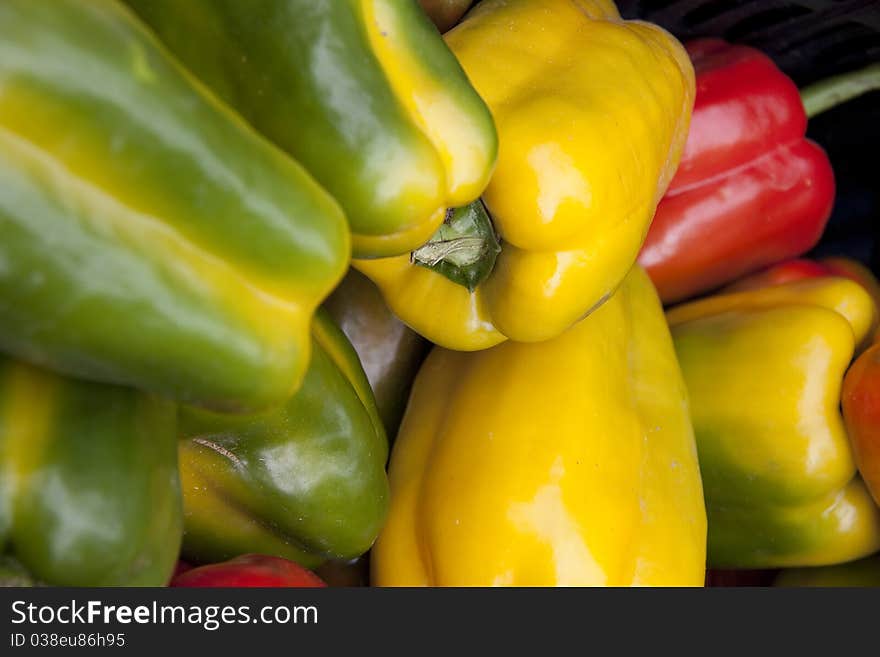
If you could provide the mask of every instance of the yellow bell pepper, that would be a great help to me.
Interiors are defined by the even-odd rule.
[[[875,307],[865,288],[846,278],[825,277],[800,280],[751,290],[715,295],[671,309],[667,315],[690,398],[709,517],[708,564],[719,568],[767,568],[826,565],[855,559],[880,549],[880,511],[872,501],[856,469],[840,410],[841,383],[856,346],[871,328]]]
[[[686,138],[694,97],[694,72],[683,46],[661,28],[644,22],[622,20],[612,2],[596,0],[484,0],[444,37],[491,111],[499,132],[499,162],[482,199],[502,245],[499,254],[484,233],[452,230],[446,223],[427,246],[403,256],[355,261],[354,266],[376,282],[392,310],[405,322],[434,343],[456,350],[482,350],[508,339],[529,342],[555,338],[613,294],[636,259],[657,204],[676,169]],[[447,275],[442,264],[485,270],[479,277]]]
[[[703,585],[705,570],[706,519],[698,463],[684,386],[657,295],[647,275],[637,266],[607,303],[561,336],[543,343],[508,343],[473,354],[434,348],[418,374],[390,462],[391,507],[388,519],[371,554],[372,582],[377,586],[514,585]]]

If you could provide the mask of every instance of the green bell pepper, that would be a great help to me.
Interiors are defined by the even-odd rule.
[[[398,319],[386,305],[378,288],[366,276],[351,268],[342,282],[327,299],[324,306],[355,348],[370,384],[390,442],[396,434],[405,409],[411,387],[419,367],[427,353],[430,343]]]
[[[496,163],[497,137],[492,116],[432,23],[414,0],[248,0],[125,0],[157,33],[186,66],[265,135],[299,160],[341,202],[353,232],[353,250],[358,257],[397,255],[411,251],[428,240],[444,220],[446,208],[465,205],[481,195]]]
[[[737,292],[721,292],[668,309],[667,316],[688,393],[702,476],[708,521],[707,563],[713,568],[752,569],[830,565],[856,559],[880,550],[880,512],[858,474],[840,409],[841,385],[856,348],[871,327],[877,309],[864,287],[843,277],[819,277]]]
[[[171,403],[129,388],[74,380],[9,359],[0,359],[0,549],[5,567],[0,568],[0,583],[26,582],[30,579],[48,584],[74,586],[164,586],[169,580],[177,559],[183,528],[181,499],[177,465],[175,408]]]
[[[345,218],[335,201],[294,161],[265,140],[182,69],[131,12],[114,0],[5,0],[0,3],[0,263],[0,350],[76,378],[131,385],[190,403],[226,410],[253,410],[284,401],[301,381],[307,365],[312,312],[344,275],[350,248]]]
[[[261,553],[287,558],[311,568],[328,559],[351,559],[369,550],[385,519],[388,502],[388,486],[385,469],[388,450],[386,437],[365,375],[355,352],[342,333],[321,310],[313,323],[312,359],[301,389],[279,408],[250,416],[231,416],[193,408],[181,408],[181,439],[179,451],[185,522],[182,556],[188,561],[203,563],[222,561],[243,553]]]

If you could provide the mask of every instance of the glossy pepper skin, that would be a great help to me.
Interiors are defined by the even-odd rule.
[[[837,276],[851,279],[863,287],[870,295],[874,302],[876,309],[880,310],[880,283],[871,271],[861,263],[853,259],[844,257],[830,257],[817,260],[798,258],[778,263],[758,272],[742,278],[722,289],[733,292],[761,288],[807,278]],[[875,314],[868,334],[856,350],[860,352],[869,345],[872,339],[877,337],[880,326],[880,312]]]
[[[434,343],[451,349],[471,351],[490,347],[507,339],[531,343],[556,337],[612,295],[635,260],[656,207],[673,174],[685,142],[694,93],[693,69],[682,46],[666,32],[651,24],[622,20],[612,2],[584,0],[484,0],[444,37],[492,111],[499,132],[500,148],[497,168],[482,198],[503,246],[490,274],[473,292],[430,269],[412,263],[409,255],[377,260],[355,260],[353,265],[376,282],[393,311],[406,323]]]
[[[165,586],[174,568],[183,530],[180,488],[177,470],[175,411],[173,404],[128,388],[73,380],[5,358],[0,359],[0,552],[15,559],[34,582],[66,586]]]
[[[367,381],[354,350],[337,327],[320,310],[313,323],[313,355],[302,388],[280,407],[253,416],[230,416],[192,408],[181,408],[181,440],[179,454],[185,523],[182,553],[187,562],[208,563],[223,561],[245,553],[258,553],[286,558],[311,568],[329,559],[351,559],[369,550],[387,514],[388,486],[385,470],[388,449],[385,434]]]
[[[237,588],[264,587],[323,588],[327,585],[315,574],[294,562],[277,557],[255,554],[247,554],[219,563],[205,565],[189,569],[173,578],[168,586],[175,587],[232,587]]]
[[[858,468],[875,501],[880,505],[880,339],[857,358],[846,374],[842,394],[842,408],[847,428]]]
[[[447,207],[467,204],[479,196],[488,182],[497,155],[497,137],[491,115],[430,21],[416,2],[395,0],[249,0],[188,0],[183,8],[178,0],[126,0],[190,69],[262,133],[305,165],[342,205],[352,229],[354,253],[365,258],[405,253],[425,242],[443,221]]]
[[[308,360],[309,326],[314,309],[339,281],[347,265],[349,239],[344,217],[335,202],[299,165],[263,139],[187,74],[124,6],[112,0],[58,0],[51,3],[11,0],[0,3],[0,258],[0,350],[76,378],[130,385],[190,403],[228,410],[253,410],[287,399],[302,378]]]
[[[869,330],[876,308],[864,288],[845,278],[827,277],[801,280],[747,291],[712,296],[670,309],[667,315],[689,395],[704,485],[709,526],[708,563],[713,568],[769,568],[833,564],[861,557],[880,549],[880,511],[874,504],[857,472],[839,406],[842,380],[857,343]]]
[[[825,151],[805,137],[807,119],[797,87],[766,55],[749,46],[729,44],[717,39],[701,39],[685,44],[696,71],[696,96],[687,143],[676,174],[658,207],[639,259],[652,278],[664,303],[676,302],[710,290],[763,267],[802,254],[818,242],[830,215],[835,191],[833,172]]]
[[[387,434],[391,440],[396,435],[417,370],[427,352],[429,343],[399,320],[386,305],[378,289],[369,279],[355,270],[350,270],[324,304],[330,316],[344,333],[355,349],[368,379]]]
[[[372,583],[379,586],[536,585],[704,585],[706,522],[700,477],[685,390],[658,298],[646,274],[635,267],[613,297],[592,315],[553,340],[533,344],[510,342],[475,354],[433,349],[418,375],[392,456],[389,473],[392,497],[390,516],[371,554]]]

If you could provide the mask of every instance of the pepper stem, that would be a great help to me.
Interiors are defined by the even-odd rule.
[[[490,218],[482,202],[478,200],[468,205],[448,210],[444,222],[427,243],[411,253],[411,262],[439,273],[455,283],[464,286],[471,292],[488,277],[492,270],[501,248]]]
[[[801,90],[801,97],[808,117],[813,117],[840,104],[870,91],[880,89],[880,63],[822,80],[806,87]]]

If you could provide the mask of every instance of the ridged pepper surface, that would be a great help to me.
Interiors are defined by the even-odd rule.
[[[687,143],[677,172],[659,205],[638,260],[650,274],[664,303],[673,303],[712,289],[758,269],[808,251],[820,239],[832,209],[835,187],[830,161],[822,148],[805,137],[807,118],[798,88],[767,56],[750,46],[729,44],[719,39],[701,39],[685,43],[696,72],[696,96]]]
[[[615,294],[593,314],[553,340],[537,343],[508,343],[472,354],[434,348],[420,371],[392,453],[390,468],[391,502],[390,516],[371,554],[372,584],[381,586],[472,585],[704,585],[706,521],[698,463],[685,390],[659,301],[646,273],[635,267]]]
[[[339,329],[319,310],[313,326],[313,354],[302,388],[280,407],[253,416],[230,416],[193,408],[181,408],[181,440],[179,454],[184,506],[185,528],[182,555],[193,563],[213,563],[251,552],[287,558],[310,568],[330,559],[350,559],[368,551],[380,529],[387,513],[388,486],[385,468],[388,449],[384,430],[367,380],[355,352]]]
[[[416,2],[395,0],[186,0],[126,0],[193,72],[270,139],[298,159],[341,203],[352,229],[354,254],[364,257],[394,255],[410,251],[428,240],[445,218],[447,207],[467,204],[480,196],[491,174],[497,154],[497,138],[492,117],[435,28]]]
[[[19,563],[20,577],[14,581],[69,586],[165,586],[171,577],[177,559],[183,529],[181,499],[177,465],[175,408],[171,403],[129,388],[74,380],[3,357],[0,361],[0,555]],[[0,576],[0,584],[16,569],[11,568]]]
[[[709,527],[708,562],[712,568],[768,568],[833,564],[858,558],[880,549],[880,513],[858,475],[840,409],[841,386],[856,346],[869,331],[876,311],[870,295],[857,283],[841,277],[819,277],[708,297],[670,309],[667,315],[689,395],[705,491]]]
[[[231,410],[251,410],[287,399],[300,381],[307,366],[311,313],[345,273],[350,236],[337,203],[293,160],[268,143],[184,71],[128,9],[113,0],[6,0],[0,4],[0,262],[0,349],[18,357],[79,378],[131,385],[190,403]]]
[[[456,350],[482,350],[506,340],[537,342],[559,335],[612,295],[636,259],[657,204],[674,173],[686,139],[694,92],[693,69],[682,46],[664,30],[648,23],[622,20],[612,2],[596,0],[484,0],[444,37],[491,110],[499,132],[498,164],[482,198],[490,220],[452,214],[430,243],[410,254],[385,259],[357,260],[352,264],[376,282],[393,311],[407,324],[436,344]]]

